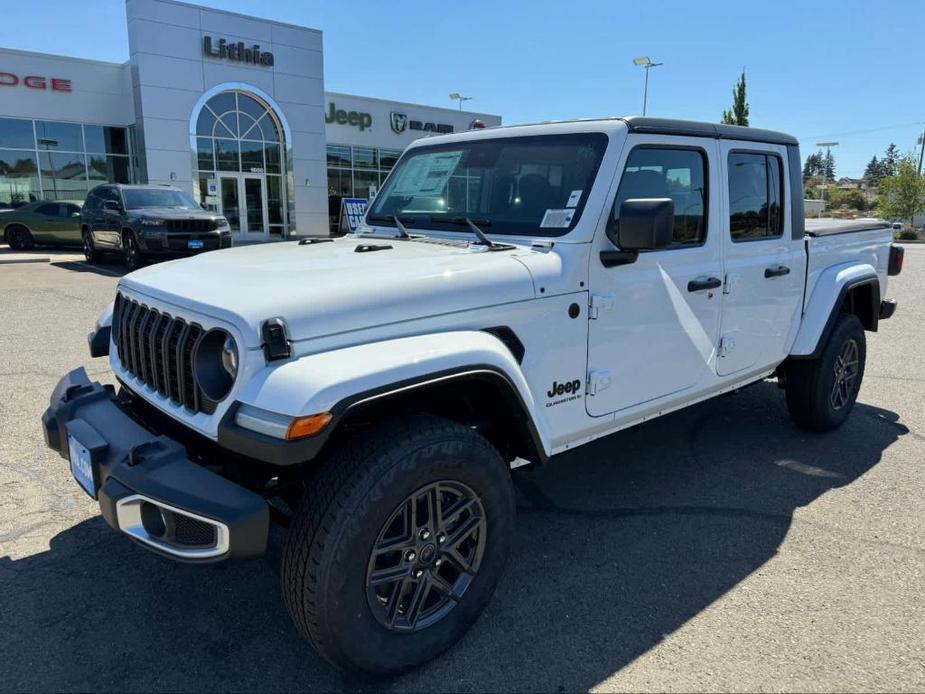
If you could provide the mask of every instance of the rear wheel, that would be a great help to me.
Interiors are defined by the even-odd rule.
[[[426,415],[394,422],[347,442],[332,453],[317,475],[306,483],[306,494],[294,517],[284,549],[282,581],[285,602],[299,630],[323,656],[338,667],[377,675],[396,674],[427,661],[455,643],[476,619],[492,596],[509,554],[514,518],[514,503],[509,471],[497,451],[472,428]]]
[[[101,258],[102,254],[95,246],[92,235],[88,230],[84,230],[82,237],[83,252],[87,263],[92,264],[99,262]]]
[[[819,357],[811,360],[793,360],[788,367],[786,387],[787,404],[792,419],[802,428],[818,431],[834,430],[846,420],[854,406],[863,378],[866,356],[866,343],[863,325],[855,315],[844,313],[839,316]]]
[[[31,250],[34,246],[34,240],[29,229],[20,225],[16,225],[9,228],[6,232],[7,241],[10,247],[15,250]]]

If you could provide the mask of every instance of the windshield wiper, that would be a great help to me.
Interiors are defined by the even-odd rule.
[[[481,244],[489,248],[495,248],[496,246],[485,234],[479,226],[466,216],[461,218],[453,218],[446,220],[441,220],[452,224],[463,225],[467,225],[476,236]],[[490,226],[491,222],[487,220],[478,220],[484,226]]]
[[[412,238],[398,216],[393,216],[394,223],[399,231],[401,237],[407,239]]]
[[[402,221],[397,215],[367,215],[366,220],[372,222],[393,222],[398,230],[399,232],[399,238],[408,239],[412,238],[404,224],[415,224],[416,219],[407,216],[404,223]]]

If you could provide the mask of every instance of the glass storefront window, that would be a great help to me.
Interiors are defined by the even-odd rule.
[[[210,171],[215,169],[213,146],[212,140],[208,138],[197,138],[197,164],[199,170]]]
[[[0,148],[15,148],[34,149],[35,145],[34,141],[33,124],[31,120],[19,119],[0,118]]]
[[[377,154],[375,148],[359,147],[353,147],[353,167],[359,169],[374,169],[378,168],[377,161]]]
[[[84,152],[84,147],[82,129],[79,124],[48,121],[35,121],[37,143],[39,149],[75,152]]]
[[[354,181],[354,197],[370,199],[371,195],[371,187],[378,190],[379,182],[379,176],[378,172],[359,171],[355,171],[353,175]]]
[[[129,162],[128,157],[111,155],[107,156],[90,154],[88,157],[88,165],[89,179],[93,182],[130,183]]]
[[[280,176],[271,175],[266,177],[267,185],[268,211],[269,225],[281,225],[283,222],[282,197],[281,178]]]
[[[395,165],[402,152],[401,150],[379,149],[379,157],[380,169],[387,172]]]
[[[247,141],[240,141],[241,163],[241,170],[245,172],[261,173],[265,171],[263,156],[264,147],[263,143]]]
[[[328,175],[329,196],[348,197],[352,197],[353,190],[352,181],[352,173],[350,170],[334,169],[328,168]]]
[[[351,154],[349,146],[339,145],[327,145],[327,162],[328,166],[334,166],[351,167]]]
[[[281,173],[280,154],[280,148],[278,144],[273,144],[267,143],[265,149],[265,167],[267,173]]]
[[[128,142],[126,129],[105,126],[85,125],[84,130],[85,143],[87,152],[98,153],[128,155]]]
[[[40,192],[37,161],[34,153],[26,151],[4,150],[0,149],[0,209],[7,209],[38,200],[41,196]]]
[[[238,144],[237,140],[215,139],[214,144],[216,165],[218,170],[231,171],[240,171]]]

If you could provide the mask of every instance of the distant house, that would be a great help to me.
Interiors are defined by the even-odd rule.
[[[851,190],[855,189],[866,190],[867,185],[865,180],[846,177],[842,177],[836,181],[836,188],[843,190]]]

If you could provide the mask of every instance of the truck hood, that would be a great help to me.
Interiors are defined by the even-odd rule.
[[[250,350],[260,346],[260,325],[268,318],[281,317],[286,321],[292,341],[304,340],[387,324],[535,298],[535,288],[530,272],[518,256],[532,253],[527,246],[492,252],[481,246],[431,239],[405,240],[367,237],[347,238],[301,245],[297,242],[274,243],[210,252],[190,258],[148,266],[123,278],[120,285],[158,301],[236,325]],[[386,247],[358,252],[361,247]]]

